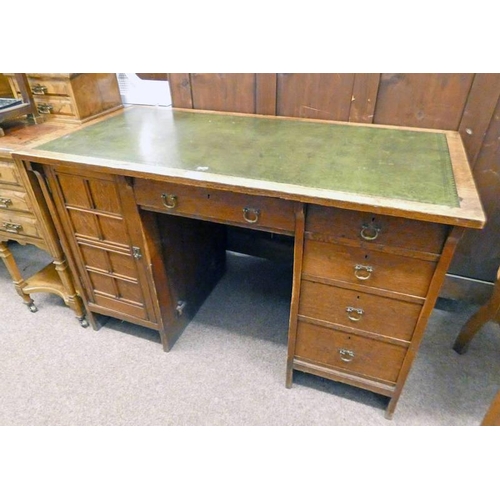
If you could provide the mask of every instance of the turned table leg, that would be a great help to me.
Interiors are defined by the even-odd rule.
[[[479,309],[476,313],[472,315],[463,327],[454,344],[453,348],[457,353],[462,354],[466,352],[472,339],[485,323],[489,321],[494,321],[500,324],[500,268],[499,268],[492,296],[488,302]]]
[[[34,312],[38,311],[31,297],[23,291],[23,289],[25,282],[20,272],[16,262],[6,243],[0,241],[0,256],[5,264],[8,271],[11,276],[16,290],[23,300],[24,303],[29,307],[30,311]]]

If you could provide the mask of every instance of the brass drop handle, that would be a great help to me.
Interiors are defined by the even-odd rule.
[[[364,313],[363,309],[351,307],[347,307],[346,310],[348,318],[352,321],[357,322],[361,320]]]
[[[4,222],[3,225],[4,229],[8,232],[18,234],[21,230],[22,232],[22,226],[21,224],[9,223]]]
[[[363,224],[361,230],[360,235],[364,240],[368,241],[372,241],[376,239],[379,235],[381,229],[377,227],[372,224]]]
[[[177,196],[173,194],[162,193],[161,196],[163,204],[166,208],[171,209],[175,208],[177,205]]]
[[[46,93],[47,92],[47,88],[45,85],[37,84],[32,87],[32,92],[33,94],[42,95]]]
[[[374,270],[372,266],[367,266],[359,264],[356,264],[354,267],[355,270],[354,273],[357,279],[362,280],[367,280],[370,278],[373,271]]]
[[[37,106],[38,111],[42,114],[49,114],[52,112],[53,108],[54,107],[50,104],[46,103],[42,103]]]
[[[12,200],[7,198],[0,198],[0,208],[8,208],[11,204],[12,206]]]
[[[351,362],[354,358],[355,354],[354,351],[346,349],[341,348],[340,350],[339,348],[339,352],[341,360],[347,363]]]
[[[251,224],[257,223],[259,219],[260,215],[260,210],[258,209],[245,207],[244,209],[243,207],[243,217],[245,221]]]

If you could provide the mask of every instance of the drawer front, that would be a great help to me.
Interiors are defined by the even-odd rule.
[[[335,324],[354,328],[410,342],[421,310],[421,305],[388,298],[327,285],[319,283],[302,280],[300,297],[299,314],[312,318],[327,321]]]
[[[45,97],[36,95],[35,100],[39,113],[46,117],[75,117],[76,115],[73,105],[70,99],[66,97],[50,96]]]
[[[303,274],[343,281],[344,282],[358,284],[421,297],[425,297],[436,266],[435,262],[420,260],[361,248],[338,245],[311,240],[306,240],[304,246]]]
[[[296,356],[313,363],[318,363],[350,373],[392,383],[396,382],[407,351],[405,347],[378,341],[299,321],[297,335],[295,352]]]
[[[60,80],[45,78],[36,78],[30,77],[28,79],[30,87],[34,96],[43,95],[48,95],[69,96],[70,94],[69,82],[66,80]]]
[[[171,183],[155,182],[139,179],[135,183],[134,191],[138,205],[161,212],[217,221],[255,228],[288,234],[293,234],[295,226],[294,203],[286,200],[275,198],[234,193],[211,189],[179,185]]]
[[[0,184],[16,185],[20,185],[20,182],[14,162],[8,160],[0,159]]]
[[[364,243],[370,243],[440,254],[448,232],[447,226],[419,221],[354,211],[312,205],[308,207],[306,223],[306,231],[318,233],[337,240],[346,239]]]
[[[30,213],[31,211],[29,200],[27,193],[23,191],[17,191],[6,189],[0,188],[0,210],[15,211],[20,211]]]
[[[0,231],[3,237],[8,236],[14,239],[16,235],[23,236],[27,236],[41,238],[41,235],[38,229],[38,225],[36,219],[32,217],[24,216],[17,214],[13,215],[0,210]]]

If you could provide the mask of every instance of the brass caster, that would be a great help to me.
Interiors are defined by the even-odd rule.
[[[86,318],[79,318],[80,325],[84,328],[87,328],[89,325],[89,323]]]
[[[30,312],[34,313],[38,311],[38,309],[34,303],[29,303],[31,304],[27,304],[28,308],[29,308]]]

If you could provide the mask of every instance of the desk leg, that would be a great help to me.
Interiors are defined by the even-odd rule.
[[[36,312],[37,309],[33,302],[32,298],[27,294],[23,292],[23,286],[26,284],[20,272],[16,262],[6,243],[0,241],[0,256],[4,262],[9,273],[12,279],[16,290],[30,310],[32,312]]]
[[[291,389],[293,381],[293,362],[294,358],[297,328],[299,304],[301,281],[304,240],[305,224],[305,212],[303,204],[298,203],[295,210],[295,229],[294,252],[293,274],[292,295],[289,325],[288,346],[288,350],[286,374],[286,387]]]
[[[492,296],[488,302],[479,309],[476,313],[472,315],[463,327],[454,344],[453,348],[457,353],[462,354],[466,352],[469,346],[471,341],[481,328],[485,324],[490,321],[494,321],[500,324],[500,269],[499,269]]]

